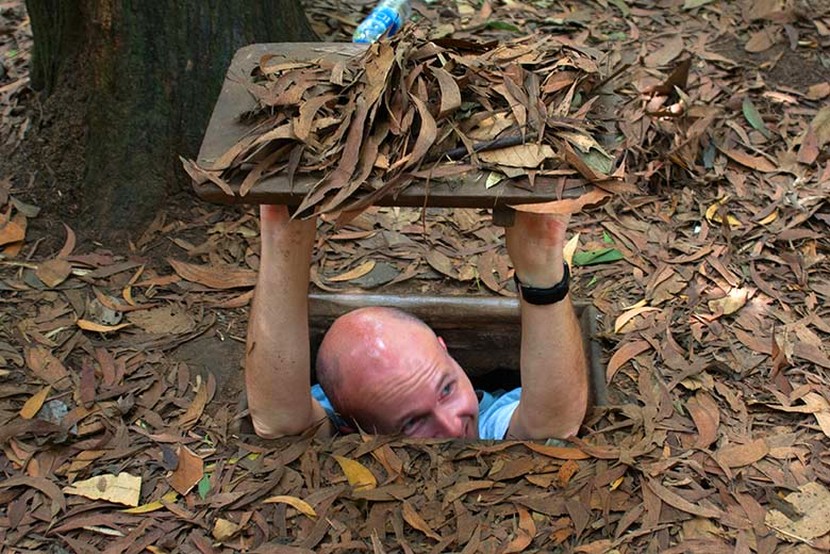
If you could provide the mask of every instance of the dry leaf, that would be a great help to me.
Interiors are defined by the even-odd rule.
[[[83,481],[79,481],[62,489],[64,493],[82,496],[94,500],[101,499],[133,507],[138,507],[141,489],[141,477],[122,472],[117,475],[111,474],[100,475]]]
[[[661,310],[659,308],[646,306],[639,306],[626,311],[619,315],[615,321],[614,330],[615,334],[625,333],[624,329],[627,324],[635,318],[645,313]]]
[[[48,385],[28,399],[24,404],[20,411],[20,417],[24,419],[31,419],[36,415],[43,405],[43,404],[51,391],[51,385]]]
[[[193,400],[188,408],[180,417],[178,421],[178,426],[185,430],[192,428],[200,419],[208,401],[209,392],[208,387],[206,382],[200,381]]]
[[[377,481],[373,473],[367,468],[358,462],[342,456],[335,455],[332,457],[337,461],[347,478],[349,484],[357,490],[374,489],[377,485]]]
[[[148,513],[162,509],[165,507],[165,503],[170,503],[174,502],[178,499],[179,495],[176,491],[171,491],[162,496],[161,500],[154,501],[132,508],[122,510],[123,513],[136,514],[141,514]]]
[[[178,275],[185,280],[198,283],[210,288],[219,289],[228,289],[255,286],[257,277],[254,271],[231,266],[202,266],[179,261],[174,259],[167,259]]]
[[[732,445],[720,448],[713,454],[721,465],[731,468],[742,467],[754,463],[766,456],[769,452],[769,447],[767,443],[764,439],[758,439],[748,443],[739,445]]]
[[[646,56],[644,61],[646,66],[654,68],[664,66],[679,56],[682,52],[684,46],[682,36],[678,35],[673,35],[659,48]]]
[[[610,383],[617,371],[626,363],[638,355],[650,349],[651,345],[648,341],[642,340],[635,340],[637,341],[627,342],[620,347],[612,356],[608,364],[606,374],[606,381]]]
[[[314,510],[312,506],[302,499],[293,496],[283,495],[277,495],[265,499],[262,503],[283,503],[291,506],[301,513],[311,518],[317,517],[316,511]]]
[[[787,515],[776,509],[770,509],[766,516],[765,522],[768,526],[777,532],[786,540],[794,539],[806,542],[830,533],[830,492],[818,482],[809,482],[799,487],[798,491],[791,492],[784,497],[783,501],[789,505],[791,511]]]
[[[698,391],[696,395],[687,402],[686,407],[689,412],[698,430],[698,437],[694,447],[703,449],[708,447],[717,440],[720,421],[720,415],[718,405],[706,391]]]
[[[123,323],[116,325],[106,325],[100,324],[84,319],[78,319],[76,323],[78,327],[84,330],[102,333],[117,331],[131,325],[131,323]]]
[[[21,242],[25,239],[26,225],[26,218],[21,214],[17,214],[15,217],[0,227],[0,246]]]
[[[58,390],[65,390],[69,382],[69,373],[61,362],[45,348],[37,346],[26,350],[26,362],[28,367],[34,375],[50,384]]]
[[[729,195],[709,206],[706,211],[705,216],[710,222],[722,223],[723,219],[719,212],[721,207],[729,200]],[[739,220],[730,214],[727,214],[727,221],[730,227],[737,228],[743,227]]]
[[[332,282],[343,282],[359,278],[367,274],[372,271],[377,263],[373,260],[367,260],[358,266],[342,274],[327,278],[327,281]]]
[[[171,304],[160,307],[137,311],[130,312],[127,316],[130,323],[143,330],[149,333],[164,334],[170,335],[186,333],[192,331],[195,327],[195,323],[192,316],[184,308]]]
[[[427,536],[437,541],[441,541],[442,537],[432,530],[425,520],[419,515],[409,502],[405,501],[402,504],[402,515],[404,520],[413,528],[423,533]]]
[[[239,525],[229,520],[221,518],[217,518],[211,533],[214,538],[215,539],[220,542],[226,541],[238,533],[242,529]]]
[[[740,310],[746,303],[749,291],[745,288],[732,288],[725,297],[707,302],[710,309],[714,314],[721,315],[730,315]]]
[[[496,164],[504,166],[531,169],[539,167],[546,159],[552,158],[556,155],[554,151],[548,144],[535,144],[529,143],[498,149],[479,152],[478,155],[479,159],[487,163]]]
[[[610,196],[610,194],[600,189],[596,189],[586,193],[575,199],[567,199],[549,202],[530,204],[511,205],[511,207],[519,211],[535,213],[560,214],[572,214],[580,211],[587,207],[595,206],[607,200]]]
[[[202,478],[204,474],[204,463],[202,459],[188,448],[182,445],[177,449],[178,464],[174,472],[167,478],[172,488],[182,495],[186,495]]]
[[[536,526],[531,516],[529,511],[522,507],[516,507],[519,514],[519,523],[515,538],[512,540],[502,552],[506,554],[523,552],[532,542],[536,534]]]
[[[49,288],[53,288],[61,284],[72,272],[72,266],[66,261],[62,259],[53,259],[41,263],[35,272],[36,276]]]
[[[732,160],[740,164],[762,172],[774,172],[778,169],[771,161],[764,157],[758,156],[753,156],[739,150],[722,147],[719,147],[719,150]]]
[[[719,518],[723,516],[723,512],[717,508],[705,505],[701,503],[692,503],[654,480],[650,479],[643,485],[648,487],[656,496],[671,506],[684,512],[702,517],[715,518]]]

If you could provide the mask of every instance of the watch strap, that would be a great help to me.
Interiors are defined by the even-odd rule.
[[[568,264],[564,261],[563,265],[564,269],[563,276],[560,282],[549,288],[542,288],[532,287],[522,284],[514,271],[514,280],[516,284],[517,290],[523,299],[530,304],[537,305],[550,305],[562,301],[567,295],[569,291],[570,272]]]

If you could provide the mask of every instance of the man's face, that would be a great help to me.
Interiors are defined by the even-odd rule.
[[[360,399],[352,404],[357,419],[367,426],[366,430],[386,434],[400,433],[407,436],[421,438],[478,438],[478,399],[470,381],[462,369],[448,353],[442,340],[431,333],[426,333],[416,330],[397,343],[394,353],[394,362],[387,371],[373,375],[369,372],[362,372],[358,379],[365,382],[355,383],[362,393]]]

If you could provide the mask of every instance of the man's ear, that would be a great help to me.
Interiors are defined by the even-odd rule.
[[[446,346],[445,342],[442,337],[438,336],[437,338],[439,343],[445,351],[447,350],[447,346]]]

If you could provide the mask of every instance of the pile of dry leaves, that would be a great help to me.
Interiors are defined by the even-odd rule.
[[[273,55],[262,56],[252,81],[244,83],[257,102],[257,109],[242,115],[250,122],[251,132],[209,165],[184,164],[196,182],[211,181],[233,196],[230,183],[238,184],[238,195],[245,196],[255,184],[273,175],[288,175],[289,184],[296,175],[311,174],[320,178],[300,205],[300,211],[315,209],[324,212],[362,209],[381,197],[399,192],[415,179],[439,179],[464,175],[475,169],[493,170],[485,186],[492,187],[505,178],[522,178],[531,189],[536,181],[580,174],[589,183],[610,181],[615,160],[593,136],[600,131],[590,112],[600,98],[593,89],[602,82],[600,51],[541,34],[504,43],[449,39],[427,40],[420,29],[410,28],[390,39],[373,45],[363,54],[339,59],[289,60]]]

